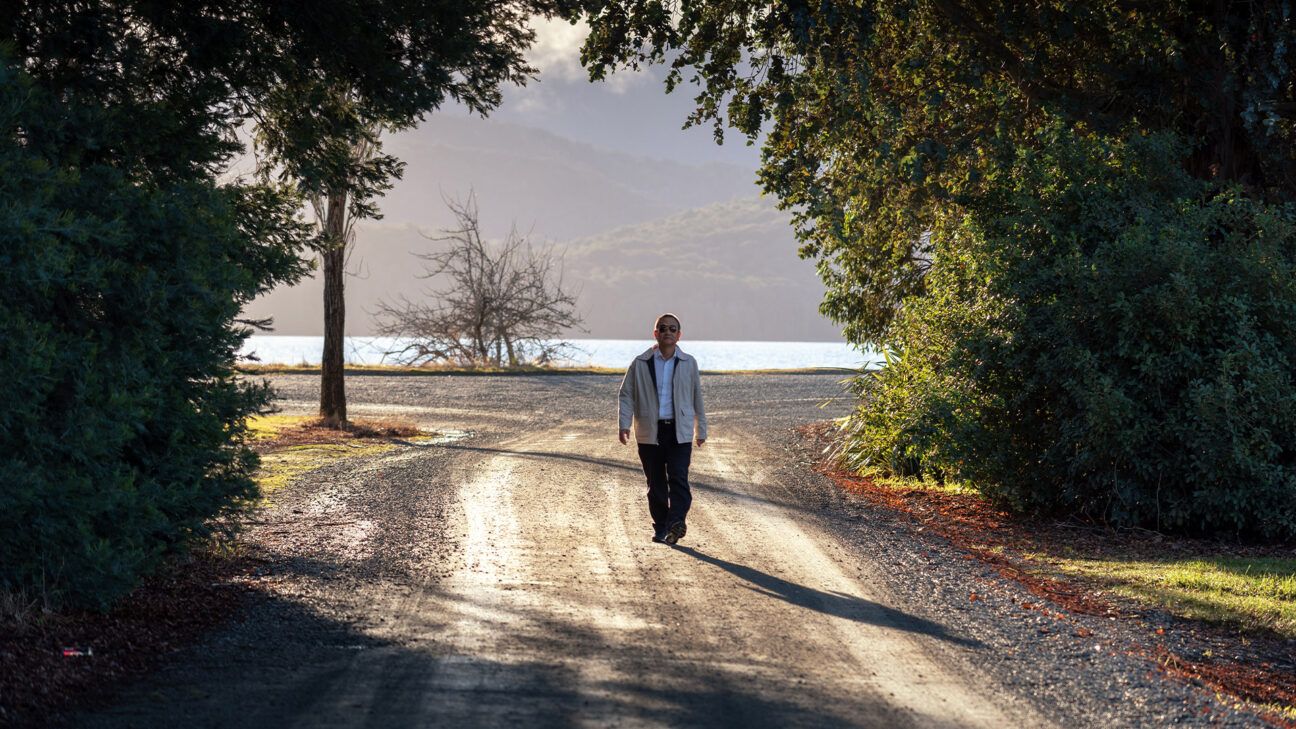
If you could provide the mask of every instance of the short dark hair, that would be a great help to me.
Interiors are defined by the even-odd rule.
[[[658,316],[655,322],[654,327],[655,329],[659,327],[663,319],[668,318],[668,317],[674,319],[677,326],[682,330],[682,324],[680,321],[679,317],[672,313],[667,312]]]

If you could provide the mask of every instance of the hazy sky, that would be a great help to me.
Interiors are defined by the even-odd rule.
[[[755,179],[760,150],[733,134],[723,146],[714,144],[711,127],[680,129],[693,107],[691,85],[665,94],[662,68],[615,73],[605,82],[591,83],[578,61],[585,28],[558,22],[539,22],[537,42],[528,56],[539,77],[525,87],[505,87],[503,104],[485,120],[476,119],[459,106],[434,110],[420,126],[385,139],[385,148],[407,163],[405,174],[380,202],[383,220],[360,222],[346,289],[348,335],[371,335],[380,303],[404,296],[416,301],[433,296],[413,254],[430,248],[427,236],[454,223],[442,199],[475,194],[481,207],[483,235],[491,239],[504,235],[512,224],[565,253],[565,279],[580,290],[578,310],[590,337],[619,338],[642,336],[643,323],[667,308],[689,316],[691,336],[705,339],[839,340],[841,330],[817,312],[823,289],[811,261],[800,260],[788,213],[774,210],[774,200],[761,198]],[[253,318],[273,317],[279,334],[322,334],[321,282],[317,276],[292,287],[280,287],[250,303],[246,313]]]
[[[604,81],[591,83],[579,62],[579,48],[588,30],[583,22],[575,26],[562,21],[537,21],[537,40],[527,57],[540,72],[538,80],[523,87],[507,87],[502,106],[490,116],[495,119],[543,129],[567,138],[631,154],[690,163],[717,161],[733,163],[755,170],[759,162],[759,147],[746,145],[746,139],[730,130],[723,145],[714,142],[710,125],[680,130],[688,114],[694,109],[695,86],[685,83],[666,95],[663,80],[666,71],[660,66],[638,72],[618,71]]]

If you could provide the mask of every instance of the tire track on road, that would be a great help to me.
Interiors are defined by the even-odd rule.
[[[699,484],[692,533],[680,550],[650,543],[643,480],[631,449],[616,450],[597,427],[567,425],[543,430],[483,453],[477,476],[460,487],[462,559],[458,570],[407,607],[414,615],[430,613],[446,616],[439,634],[417,637],[430,645],[424,659],[406,659],[373,698],[369,715],[392,719],[391,706],[420,707],[405,716],[447,725],[485,726],[505,721],[544,725],[598,725],[653,726],[712,723],[764,726],[852,725],[857,726],[999,726],[1019,722],[938,665],[922,646],[923,640],[959,640],[940,629],[887,607],[861,580],[847,575],[819,542],[825,538],[797,520],[796,512],[766,498],[765,465],[751,461],[735,443],[719,442],[697,451],[695,478]]]

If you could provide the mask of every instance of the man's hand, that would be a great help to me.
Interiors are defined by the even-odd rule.
[[[621,429],[619,432],[619,439],[621,444],[625,445],[629,443],[630,429]]]
[[[706,441],[706,439],[702,438],[700,438],[696,440],[696,444],[699,448],[703,446]]]

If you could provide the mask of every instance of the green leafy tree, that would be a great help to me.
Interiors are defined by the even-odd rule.
[[[1280,539],[1296,534],[1296,317],[1296,205],[1265,205],[1230,187],[1219,189],[1190,177],[1176,164],[1184,148],[1169,135],[1141,136],[1119,144],[1058,127],[1046,132],[1043,149],[1023,149],[996,191],[951,213],[940,232],[956,242],[944,246],[926,281],[927,295],[909,300],[891,327],[892,361],[877,374],[861,379],[864,399],[848,425],[843,460],[856,469],[964,482],[1021,511],[1081,514],[1095,520],[1171,531]]]
[[[1195,178],[1237,183],[1266,200],[1287,200],[1296,190],[1296,88],[1288,54],[1296,35],[1287,2],[1195,4],[1168,2],[980,2],[949,0],[797,3],[748,0],[592,0],[587,3],[591,31],[582,56],[594,79],[621,67],[650,63],[669,63],[668,90],[689,78],[699,87],[690,124],[712,123],[719,140],[727,124],[753,140],[765,129],[761,183],[792,211],[804,255],[816,258],[827,289],[823,310],[841,323],[851,341],[880,343],[889,321],[907,297],[922,294],[927,261],[922,242],[942,209],[989,184],[1054,117],[1105,134],[1121,135],[1133,125],[1144,131],[1173,130],[1192,143],[1181,162]]]
[[[590,1],[591,27],[583,58],[595,79],[625,64],[668,63],[668,89],[688,78],[699,86],[692,123],[712,123],[719,139],[727,126],[763,143],[762,185],[792,211],[803,255],[815,258],[827,288],[822,310],[843,324],[848,339],[885,348],[890,363],[878,376],[861,379],[861,409],[848,425],[847,459],[860,468],[964,480],[1019,509],[1080,512],[1116,523],[1273,537],[1296,535],[1296,445],[1287,434],[1296,412],[1296,336],[1287,319],[1296,302],[1290,283],[1292,202],[1296,186],[1296,83],[1288,54],[1296,35],[1289,4],[1277,0],[1257,3],[892,1],[857,3]]]
[[[207,532],[208,520],[238,508],[255,494],[255,456],[243,445],[245,417],[267,406],[268,389],[234,377],[234,356],[247,331],[234,323],[243,305],[275,284],[294,281],[304,271],[294,251],[307,240],[307,229],[296,221],[294,199],[271,187],[218,186],[199,177],[141,180],[141,172],[103,158],[102,147],[118,141],[111,113],[80,103],[59,101],[7,62],[0,67],[0,135],[0,342],[0,364],[5,371],[0,397],[0,588],[42,595],[50,602],[103,606],[170,551]]]
[[[269,389],[236,376],[235,353],[251,329],[237,320],[242,304],[275,285],[294,281],[305,272],[299,255],[315,238],[300,218],[301,190],[254,180],[221,181],[218,176],[242,149],[236,132],[267,109],[284,109],[286,89],[345,88],[376,119],[412,119],[444,102],[458,74],[471,75],[478,48],[473,23],[499,4],[429,3],[319,1],[309,7],[264,0],[200,0],[190,3],[46,0],[0,4],[0,277],[0,359],[6,368],[0,415],[0,589],[43,592],[51,602],[104,606],[167,554],[206,532],[211,518],[238,508],[254,493],[255,457],[243,442],[246,417],[268,405]],[[334,163],[330,156],[311,156],[347,131],[312,122],[325,112],[316,96],[297,98],[302,123],[291,126],[278,143],[283,159],[308,170]]]
[[[324,339],[321,374],[320,416],[328,423],[346,423],[346,406],[343,349],[345,320],[345,265],[354,242],[354,225],[360,219],[380,217],[376,201],[402,175],[403,163],[382,151],[381,132],[412,127],[426,110],[435,109],[447,98],[458,102],[472,112],[485,116],[501,102],[501,87],[508,83],[523,84],[536,73],[523,56],[535,37],[529,25],[533,17],[573,16],[578,6],[573,0],[479,0],[465,3],[420,6],[423,20],[443,34],[442,43],[423,62],[439,70],[422,90],[432,102],[424,109],[392,108],[385,102],[376,103],[355,89],[312,76],[291,80],[275,90],[257,111],[259,142],[268,169],[277,169],[282,179],[293,181],[310,201],[319,227],[317,245],[324,282]]]

